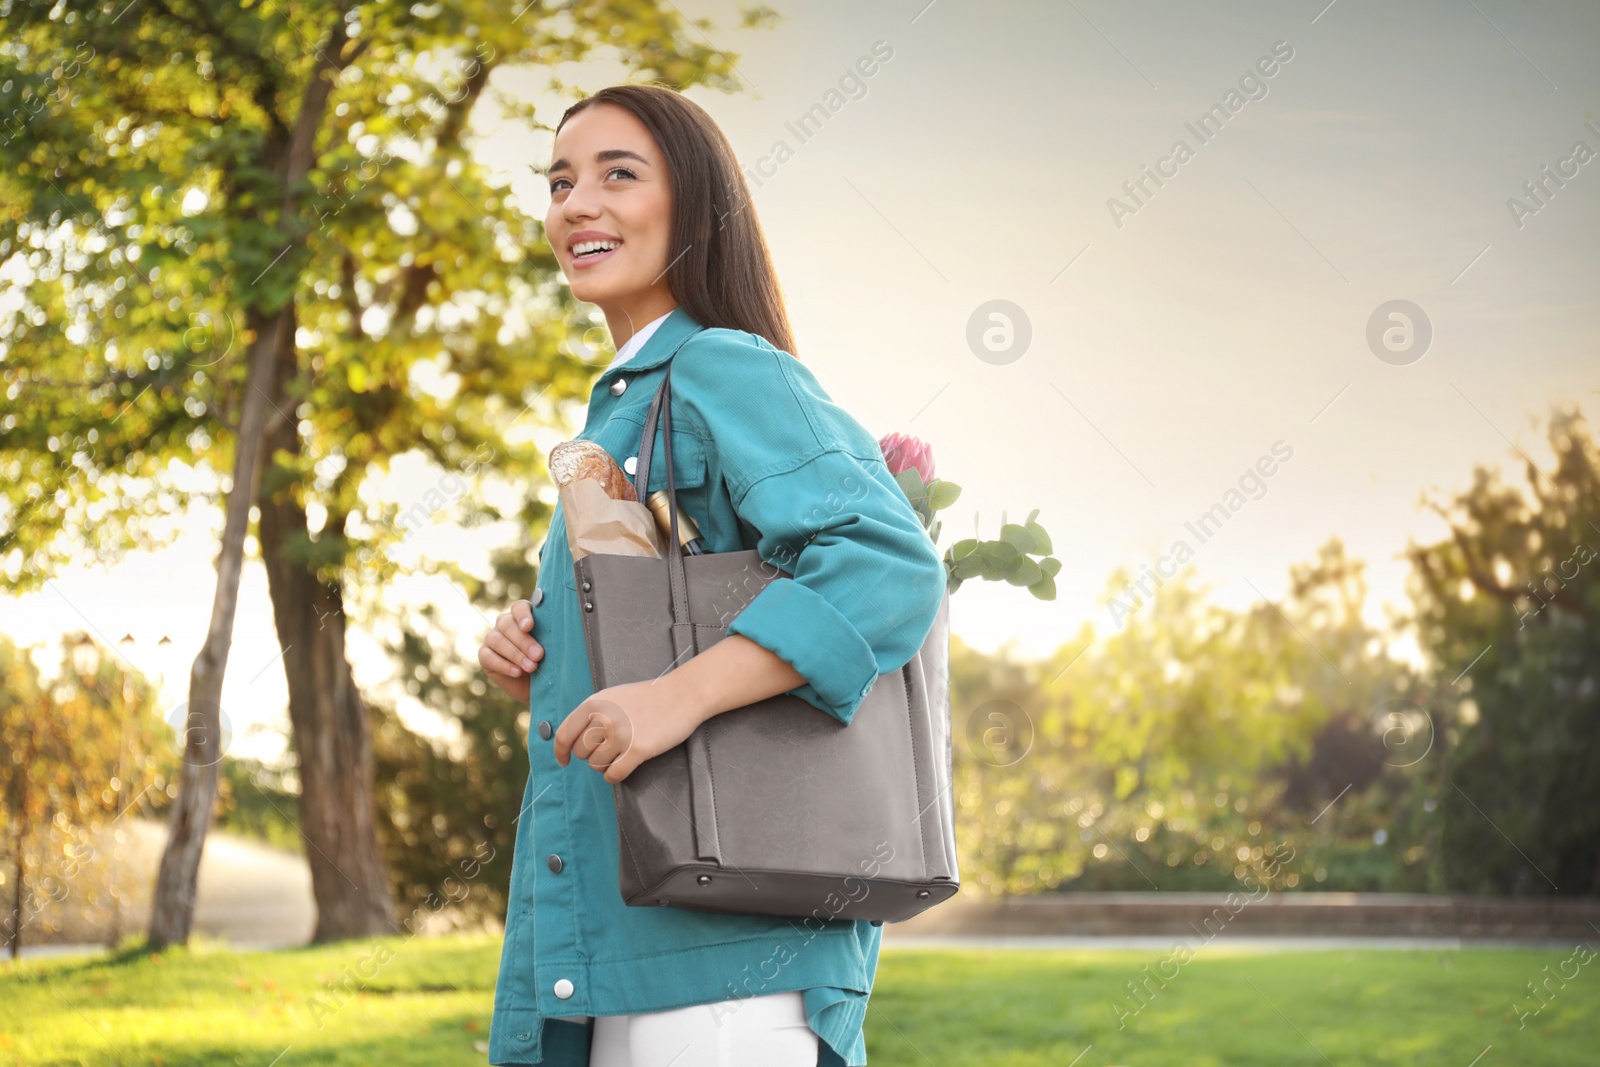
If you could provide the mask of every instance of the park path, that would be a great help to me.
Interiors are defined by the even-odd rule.
[[[209,834],[200,869],[197,890],[195,929],[241,946],[276,947],[306,944],[313,934],[316,914],[309,865],[302,854],[287,852],[244,837],[213,831]],[[165,842],[166,828],[159,825],[160,841]],[[153,881],[155,870],[152,866],[150,876]]]
[[[239,947],[263,948],[305,944],[309,941],[316,921],[309,866],[304,857],[238,835],[213,829],[208,833],[198,876],[194,931]],[[148,928],[150,899],[167,833],[166,822],[130,817],[119,822],[125,838],[116,844],[96,844],[116,856],[116,876],[131,900],[118,923],[122,935]],[[69,935],[66,943],[30,944],[25,927],[22,955],[28,957],[100,951],[113,934],[109,922],[88,923],[79,915],[60,916]]]
[[[959,899],[884,929],[884,951],[936,948],[1168,950],[1178,941],[1231,952],[1353,949],[1448,950],[1481,943],[1559,945],[1600,928],[1600,902],[1589,900],[1489,900],[1385,894],[1272,894],[1268,902],[1219,910],[1227,901],[1219,894],[1078,894],[1014,899],[1003,903]],[[238,947],[263,948],[308,944],[316,921],[309,867],[303,856],[215,829],[208,836],[199,876],[195,932]],[[122,823],[124,841],[113,846],[117,871],[130,901],[118,925],[122,936],[148,928],[149,900],[167,831],[165,822],[131,819]],[[54,944],[30,944],[25,935],[23,956],[93,952],[113,940],[110,922],[87,922],[69,914]]]

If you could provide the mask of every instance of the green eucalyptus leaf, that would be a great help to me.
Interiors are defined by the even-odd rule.
[[[975,553],[955,561],[951,572],[961,578],[967,578],[985,576],[985,562],[981,556]]]
[[[1047,554],[1053,551],[1053,547],[1050,537],[1043,527],[1035,522],[1029,521],[1025,528],[1032,535],[1035,547],[1031,550],[1035,554]]]
[[[929,492],[929,499],[930,507],[936,510],[950,507],[960,496],[961,488],[957,483],[941,480],[935,480],[931,485]]]
[[[1009,566],[1012,560],[1023,554],[1014,543],[1003,541],[987,541],[982,543],[978,551],[987,559],[998,565]]]
[[[1016,560],[1005,580],[1013,585],[1022,586],[1030,586],[1044,576],[1037,562],[1027,556],[1022,556]]]
[[[896,482],[911,502],[918,503],[926,498],[926,491],[920,475],[915,468],[909,468],[893,476]]]
[[[1038,599],[1047,601],[1055,599],[1056,590],[1053,576],[1045,575],[1036,582],[1028,587],[1030,592]]]
[[[1019,524],[1005,524],[1001,531],[1001,538],[1003,542],[1013,545],[1020,553],[1031,553],[1037,550],[1032,533],[1025,527]]]

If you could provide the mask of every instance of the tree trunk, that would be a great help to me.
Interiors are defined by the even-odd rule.
[[[10,955],[13,960],[20,958],[23,897],[23,884],[25,876],[25,861],[21,846],[21,839],[19,835],[17,849],[14,859],[14,878],[11,920]]]
[[[283,389],[295,362],[294,309],[292,297],[282,308],[269,314],[251,306],[246,317],[254,332],[236,447],[236,466],[229,494],[210,631],[191,672],[185,754],[153,905],[150,943],[153,948],[187,940],[191,925],[199,861],[216,798],[220,752],[220,694],[231,638],[243,546],[251,505],[257,498],[263,436],[298,446],[295,421],[282,415]],[[261,165],[282,175],[279,226],[289,242],[304,241],[304,224],[299,218],[301,187],[315,162],[317,138],[336,76],[355,55],[345,55],[349,28],[342,17],[334,19],[325,48],[319,48],[292,129],[279,124],[262,146]],[[297,742],[301,752],[314,751],[311,760],[302,756],[302,773],[307,783],[339,783],[352,772],[364,782],[370,778],[370,756],[361,759],[367,726],[358,714],[358,735],[349,746],[316,732]],[[329,675],[314,670],[316,660],[302,648],[288,656],[291,693]],[[325,874],[314,885],[320,906],[319,935],[329,921],[339,928],[341,914],[351,911],[346,899],[324,899]],[[343,679],[326,698],[341,706],[346,702],[339,694],[354,692],[344,660],[341,626],[336,649]],[[327,839],[342,862],[365,874],[376,855],[341,853],[336,836]],[[363,810],[370,825],[370,804],[328,807],[319,787],[310,798],[327,813]],[[299,700],[291,699],[291,717],[298,732],[307,709],[303,692]],[[314,853],[325,841],[312,818],[304,818]],[[387,917],[386,889],[380,877],[376,890],[360,890],[357,897],[382,896]],[[332,864],[326,854],[309,856],[315,880],[320,866]],[[269,581],[274,581],[273,552],[267,554]],[[371,789],[363,784],[353,789],[369,798]],[[278,418],[268,426],[268,406]],[[354,828],[356,840],[369,836]],[[305,774],[307,764],[321,768]],[[357,910],[366,915],[370,903]]]
[[[12,904],[8,938],[11,958],[15,960],[20,957],[24,900],[26,830],[28,825],[28,810],[27,771],[33,764],[32,752],[24,752],[21,759],[14,763],[12,783],[17,801],[13,807],[14,843],[14,863]]]
[[[186,711],[184,755],[154,896],[148,943],[156,951],[172,943],[187,943],[193,918],[199,862],[216,803],[219,764],[222,757],[220,696],[231,643],[244,542],[259,478],[262,440],[270,404],[270,392],[280,350],[293,346],[293,313],[291,304],[272,316],[252,312],[249,322],[253,330],[232,479],[228,494],[212,613],[206,641],[192,665]]]
[[[342,590],[335,584],[323,584],[299,547],[310,544],[306,512],[292,496],[292,486],[270,484],[278,479],[267,479],[260,490],[258,527],[289,692],[289,710],[301,789],[299,808],[302,832],[307,844],[317,916],[313,942],[398,933],[374,814],[372,742],[366,709],[346,659]],[[274,426],[266,438],[269,458],[279,450],[299,456],[300,440],[294,419]],[[280,391],[298,372],[292,348],[279,363]]]

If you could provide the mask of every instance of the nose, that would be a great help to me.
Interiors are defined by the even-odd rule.
[[[563,218],[570,224],[598,217],[598,202],[597,193],[588,182],[581,179],[572,179],[574,185],[568,190],[562,205]]]

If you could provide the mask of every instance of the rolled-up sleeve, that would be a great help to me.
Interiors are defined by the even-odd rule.
[[[755,546],[764,561],[793,575],[768,582],[728,624],[727,634],[741,634],[786,660],[807,681],[787,691],[847,724],[880,674],[898,670],[920,650],[939,611],[946,584],[946,570],[935,545],[890,473],[873,436],[831,400],[795,357],[718,330],[726,336],[714,354],[680,352],[672,372],[675,399],[691,409],[712,445],[739,519],[759,535]]]

